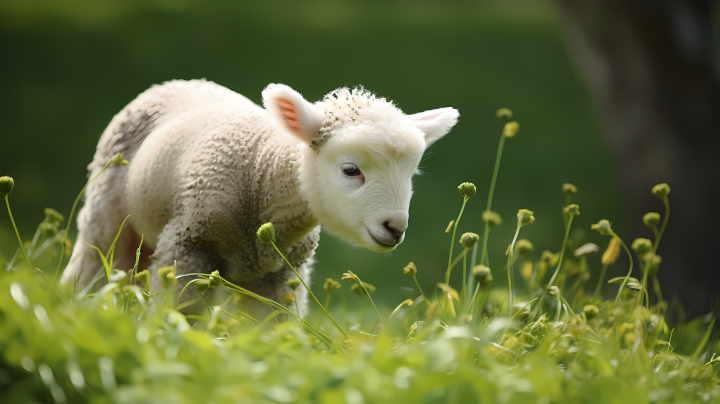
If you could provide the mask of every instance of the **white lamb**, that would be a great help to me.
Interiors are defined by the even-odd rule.
[[[413,175],[426,148],[451,130],[460,114],[453,108],[441,108],[407,116],[391,103],[362,89],[338,88],[313,105],[285,84],[270,84],[262,93],[264,109],[225,87],[204,80],[172,81],[149,88],[116,115],[102,135],[89,170],[93,176],[118,152],[131,162],[126,166],[111,167],[88,187],[84,205],[78,216],[79,236],[62,280],[86,285],[102,265],[98,255],[86,242],[107,251],[125,216],[130,215],[116,247],[116,268],[131,269],[141,233],[144,237],[142,267],[151,267],[153,289],[161,287],[156,269],[176,263],[176,274],[217,270],[228,280],[276,301],[290,292],[286,280],[296,277],[271,247],[260,243],[255,234],[261,223],[273,222],[276,233],[276,245],[308,281],[321,225],[330,233],[381,254],[390,251],[403,241],[407,227]],[[296,299],[303,309],[307,302],[306,292],[299,287]],[[186,276],[178,283],[180,288],[189,280]]]

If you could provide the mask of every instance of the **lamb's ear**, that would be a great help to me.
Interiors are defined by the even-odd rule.
[[[324,113],[314,105],[307,101],[297,92],[287,85],[281,84],[270,84],[262,91],[263,104],[277,123],[290,133],[298,137],[303,141],[309,143],[312,138],[315,138],[325,119]]]
[[[449,132],[457,122],[460,113],[454,108],[447,107],[427,111],[407,116],[411,123],[422,131],[425,135],[426,146],[429,146]]]

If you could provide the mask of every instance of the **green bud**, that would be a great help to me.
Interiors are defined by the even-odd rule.
[[[643,216],[642,220],[643,222],[648,228],[652,229],[656,227],[660,222],[661,218],[660,219],[660,214],[656,212],[648,212]]]
[[[580,215],[579,208],[580,207],[576,204],[571,204],[564,208],[564,212],[569,215],[577,216]]]
[[[519,302],[514,304],[512,308],[512,315],[516,317],[520,321],[526,320],[530,315],[531,313],[528,302]]]
[[[403,268],[403,274],[404,274],[412,276],[416,275],[417,271],[417,269],[414,263],[413,262],[409,262],[409,264]]]
[[[651,191],[654,195],[661,199],[665,198],[669,195],[670,191],[670,186],[666,183],[662,183],[654,186]]]
[[[556,286],[551,286],[549,290],[549,293],[552,295],[558,295],[560,292],[558,287]]]
[[[594,230],[598,231],[601,235],[610,235],[611,229],[611,223],[607,220],[603,219],[598,222],[598,223],[591,225],[591,229]]]
[[[289,287],[294,291],[298,288],[301,283],[300,279],[289,279],[286,283],[288,287]]]
[[[583,313],[585,314],[587,319],[590,320],[594,318],[599,314],[599,310],[597,306],[593,305],[585,305],[583,309]]]
[[[576,194],[577,192],[577,187],[574,185],[570,183],[564,183],[562,187],[564,193],[570,196]]]
[[[462,235],[459,242],[464,247],[468,249],[472,248],[479,240],[479,236],[476,233],[468,232]]]
[[[489,227],[493,227],[501,225],[502,221],[501,217],[498,213],[486,210],[482,213],[482,217]]]
[[[351,286],[351,291],[352,291],[359,296],[362,297],[366,296],[365,290],[362,289],[364,288],[357,283],[356,283]],[[376,287],[366,282],[362,282],[368,294],[372,295],[376,290]]]
[[[517,214],[518,222],[523,226],[533,223],[535,220],[534,216],[532,211],[525,209],[520,209]]]
[[[480,285],[482,287],[489,285],[493,279],[490,268],[484,265],[477,265],[472,269],[472,274],[474,278]]]
[[[150,272],[147,270],[143,270],[136,274],[135,279],[135,280],[139,282],[143,285],[144,289],[149,291],[150,279]]]
[[[265,244],[269,244],[274,243],[275,239],[275,234],[273,224],[269,222],[262,225],[258,230],[256,234],[261,243]]]
[[[55,223],[55,222],[62,223],[64,220],[64,216],[57,211],[51,208],[46,208],[44,211],[46,218],[45,220],[48,222]]]
[[[113,165],[120,166],[124,166],[128,165],[129,162],[127,160],[123,159],[123,155],[122,153],[118,153],[111,159],[110,163]]]
[[[168,266],[158,269],[158,274],[161,281],[162,287],[167,288],[177,285],[177,280],[175,277],[175,266]]]
[[[324,290],[328,293],[331,293],[336,290],[340,288],[341,286],[339,282],[337,282],[330,278],[326,278],[326,280],[323,286]]]
[[[292,292],[288,294],[281,297],[282,302],[287,306],[291,306],[295,301],[295,297],[294,292]]]
[[[460,193],[463,197],[468,199],[472,197],[476,194],[476,187],[473,183],[464,182],[458,186],[458,189]]]
[[[544,250],[541,255],[541,262],[546,263],[544,264],[550,265],[556,256],[557,255],[551,252],[552,251]]]
[[[221,284],[222,278],[221,278],[218,270],[214,270],[210,275],[208,279],[210,283],[210,288],[217,286]]]
[[[355,274],[351,271],[348,270],[348,272],[344,273],[341,278],[341,280],[349,282],[355,282],[357,278]]]
[[[501,108],[496,111],[496,116],[503,121],[507,123],[511,121],[513,117],[512,111],[510,109],[506,108]]]
[[[512,121],[505,124],[503,132],[504,136],[510,138],[514,137],[519,130],[519,125],[516,121]]]
[[[641,256],[649,252],[653,249],[653,244],[650,239],[642,238],[636,238],[632,243],[631,248],[640,256]]]
[[[110,282],[116,283],[121,286],[127,285],[129,278],[128,274],[125,271],[117,269],[112,269],[109,279],[109,283]]]
[[[533,251],[534,247],[532,243],[528,240],[524,239],[521,239],[516,242],[514,250],[518,255],[523,255]]]
[[[11,194],[12,191],[14,186],[14,181],[12,177],[5,176],[1,176],[3,177],[0,177],[0,192],[3,196],[7,196]]]

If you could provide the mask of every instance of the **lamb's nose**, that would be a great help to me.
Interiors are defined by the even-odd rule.
[[[401,231],[394,227],[390,225],[388,221],[387,221],[383,223],[383,224],[388,230],[392,232],[398,237],[400,237],[404,232],[405,231]]]
[[[390,217],[382,223],[383,226],[394,240],[394,244],[399,244],[403,241],[405,232],[408,226],[408,217],[405,212],[401,212]]]

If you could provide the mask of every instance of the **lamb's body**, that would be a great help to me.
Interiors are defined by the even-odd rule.
[[[301,273],[306,272],[319,238],[319,226],[300,190],[300,152],[297,141],[279,131],[267,112],[244,97],[212,82],[199,81],[173,81],[147,90],[115,116],[101,138],[90,170],[95,174],[119,151],[131,162],[127,167],[112,167],[87,189],[86,204],[80,212],[78,223],[80,234],[71,263],[63,276],[68,280],[81,274],[81,283],[87,282],[101,266],[97,253],[86,246],[85,241],[107,251],[124,217],[130,215],[118,247],[119,252],[136,249],[140,234],[144,235],[143,251],[154,250],[151,270],[176,263],[177,274],[218,270],[229,280],[276,300],[291,291],[284,284],[292,273],[270,246],[259,243],[254,233],[261,224],[272,221],[276,230],[278,247]],[[117,268],[132,268],[132,254],[118,254]],[[304,303],[304,292],[298,289],[298,301]]]
[[[306,281],[319,237],[320,224],[336,235],[377,252],[389,252],[403,241],[412,189],[411,180],[425,148],[450,130],[457,120],[457,111],[446,107],[408,116],[392,104],[362,89],[337,89],[313,105],[288,86],[272,84],[263,92],[265,110],[244,97],[210,81],[173,81],[148,89],[116,115],[102,135],[90,169],[93,177],[119,152],[131,163],[125,167],[112,166],[88,187],[85,204],[78,217],[79,236],[70,263],[62,276],[65,283],[78,278],[81,285],[87,284],[102,266],[98,255],[86,242],[107,252],[125,216],[131,215],[116,246],[116,269],[131,269],[141,234],[144,238],[140,269],[150,267],[152,276],[151,289],[161,289],[156,269],[175,264],[176,274],[220,272],[225,279],[277,301],[290,292],[285,281],[295,276],[271,246],[260,243],[255,234],[259,226],[269,221],[274,224],[277,246]],[[302,311],[307,300],[305,289],[296,289],[296,299]],[[182,277],[179,288],[191,279]],[[152,262],[146,258],[152,252]]]

